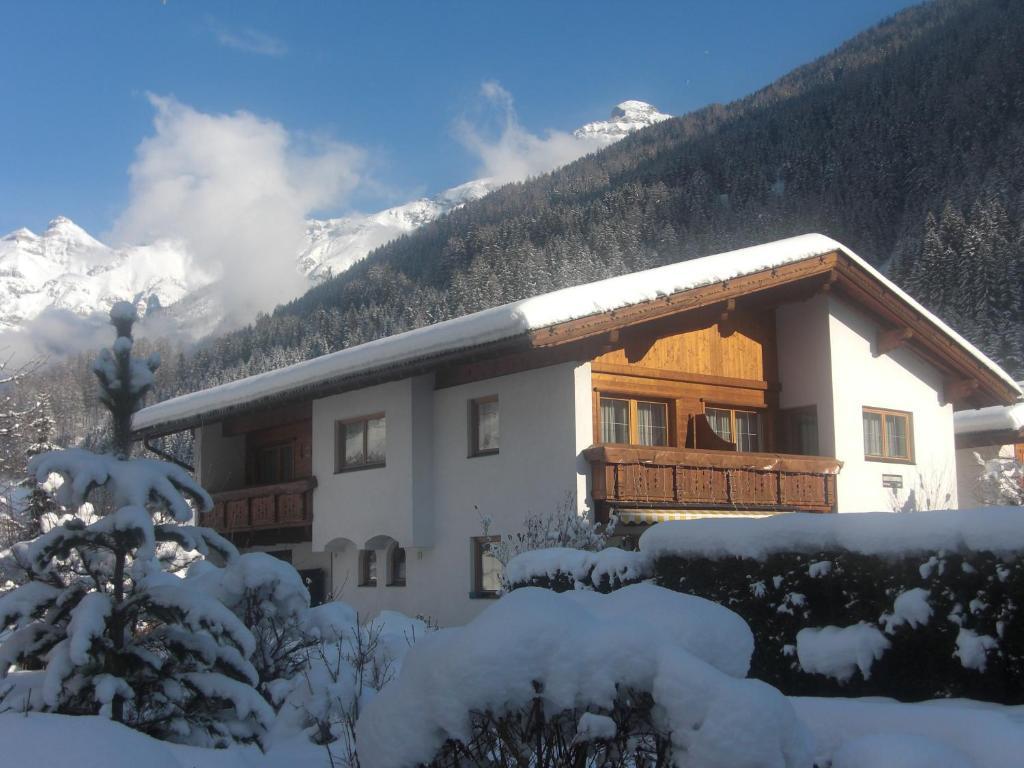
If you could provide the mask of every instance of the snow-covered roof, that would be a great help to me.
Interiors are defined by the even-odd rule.
[[[986,356],[848,248],[821,233],[804,235],[669,265],[551,292],[348,348],[313,359],[157,403],[136,413],[132,424],[136,430],[149,430],[165,424],[178,423],[301,389],[384,370],[462,351],[525,337],[531,332],[572,320],[627,307],[688,290],[749,275],[838,250],[845,254],[1014,389],[1019,390],[1012,378]]]
[[[993,406],[972,410],[957,412],[954,416],[954,432],[958,435],[963,435],[990,432],[1019,432],[1024,429],[1024,402],[1019,402],[1009,406]]]

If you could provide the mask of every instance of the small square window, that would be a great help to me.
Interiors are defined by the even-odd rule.
[[[373,549],[368,549],[360,551],[360,575],[359,586],[377,586],[377,551]]]
[[[498,453],[500,437],[499,401],[496,395],[483,398],[475,399],[470,401],[470,456],[490,455]]]
[[[480,598],[497,597],[502,589],[502,582],[503,564],[490,551],[491,545],[500,542],[500,536],[484,536],[472,538],[473,578],[471,597]]]
[[[880,461],[913,462],[912,414],[906,412],[864,407],[862,416],[865,459]]]
[[[385,466],[386,459],[386,423],[384,413],[337,423],[336,472],[354,469]]]

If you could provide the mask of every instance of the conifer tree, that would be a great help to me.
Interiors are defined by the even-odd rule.
[[[0,597],[0,632],[7,630],[0,645],[0,701],[9,708],[36,709],[67,714],[101,714],[161,738],[205,745],[224,745],[232,741],[259,741],[273,713],[256,691],[257,675],[249,659],[255,647],[253,636],[230,610],[190,581],[168,573],[168,547],[207,554],[213,550],[229,562],[238,556],[232,545],[211,530],[192,526],[193,506],[204,511],[212,505],[210,497],[183,468],[169,462],[132,456],[131,419],[152,387],[159,360],[132,358],[134,305],[119,302],[110,311],[118,335],[111,349],[100,354],[94,365],[102,402],[110,413],[109,453],[99,454],[80,449],[48,451],[31,458],[29,469],[40,483],[56,472],[63,479],[56,501],[71,511],[90,500],[99,514],[93,523],[74,516],[31,541],[17,544],[4,556],[28,572],[28,582]]]

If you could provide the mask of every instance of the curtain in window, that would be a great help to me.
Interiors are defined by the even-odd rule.
[[[658,446],[667,446],[667,407],[665,403],[637,402],[637,418],[638,440],[641,445]]]
[[[729,442],[733,442],[730,415],[730,410],[714,408],[707,408],[705,411],[705,416],[709,424],[715,433],[721,438]]]
[[[797,415],[797,439],[800,453],[804,455],[819,455],[818,436],[818,429],[816,413],[806,412]]]
[[[608,398],[601,398],[600,405],[601,439],[603,443],[629,443],[629,404],[627,400]]]
[[[864,412],[863,417],[864,445],[865,456],[879,456],[883,455],[882,438],[882,427],[880,414]]]
[[[888,453],[889,457],[904,458],[909,456],[906,430],[907,420],[903,415],[885,415],[885,423]]]

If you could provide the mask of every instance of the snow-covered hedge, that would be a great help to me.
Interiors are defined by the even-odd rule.
[[[737,611],[749,624],[757,640],[750,674],[795,695],[883,695],[905,700],[958,696],[1010,703],[1024,703],[1024,509],[1011,507],[942,512],[823,515],[796,514],[761,520],[730,519],[661,523],[644,532],[630,566],[634,575],[646,574],[661,586],[710,599]],[[594,589],[597,584],[571,568],[553,568],[551,555],[546,561],[510,563],[518,581],[557,589]],[[572,556],[560,555],[559,563],[571,566]]]
[[[398,677],[367,704],[356,726],[359,759],[363,768],[403,768],[414,765],[603,765],[674,764],[704,768],[787,767],[809,765],[809,742],[789,703],[779,692],[759,681],[744,679],[754,642],[748,628],[738,615],[708,601],[641,583],[604,595],[583,591],[560,593],[525,587],[503,597],[469,624],[432,633],[409,650]]]

